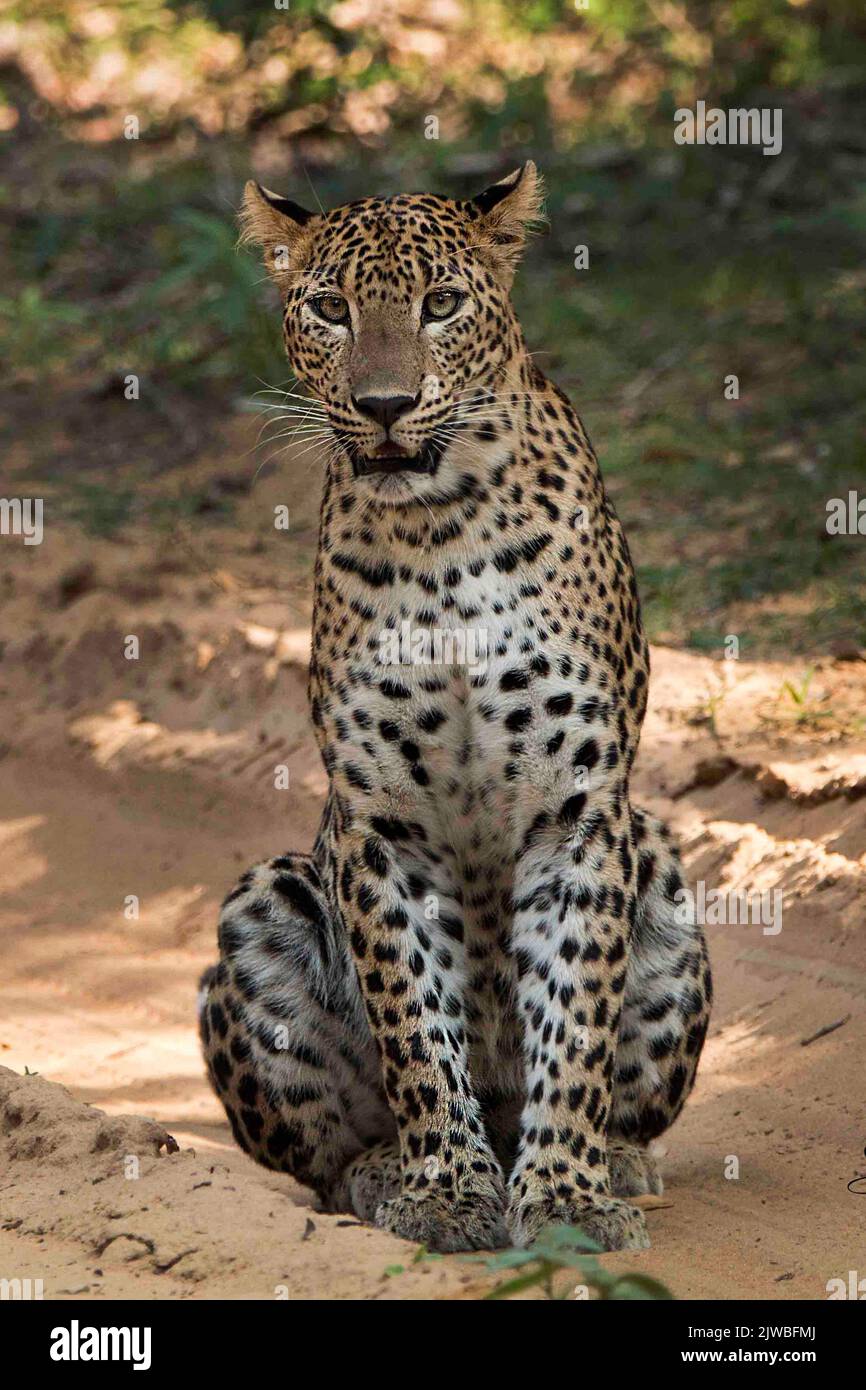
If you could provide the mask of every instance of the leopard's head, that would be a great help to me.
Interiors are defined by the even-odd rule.
[[[470,200],[459,201],[425,193],[363,199],[318,215],[251,182],[247,186],[241,215],[244,238],[263,245],[266,265],[282,293],[285,349],[294,372],[318,404],[314,407],[333,444],[329,465],[367,494],[397,504],[447,500],[480,484],[506,449],[525,348],[508,293],[528,229],[539,217],[542,187],[534,165],[530,162]]]

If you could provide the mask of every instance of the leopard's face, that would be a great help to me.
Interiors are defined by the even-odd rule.
[[[349,455],[360,487],[394,499],[428,490],[449,447],[482,413],[475,388],[494,390],[510,340],[512,315],[508,296],[489,269],[472,258],[472,211],[443,199],[400,197],[386,201],[368,200],[330,214],[317,233],[309,265],[288,292],[284,324],[287,353],[297,375],[324,405],[334,433]]]
[[[284,294],[284,338],[290,365],[320,406],[333,435],[331,467],[350,471],[358,491],[394,503],[446,500],[479,483],[506,449],[510,421],[502,405],[509,392],[509,366],[518,356],[521,340],[508,289],[525,222],[537,210],[538,187],[530,165],[477,199],[461,202],[426,194],[364,199],[317,217],[256,187],[247,193],[245,216],[256,238],[265,241],[268,259]],[[520,209],[506,206],[516,197]]]

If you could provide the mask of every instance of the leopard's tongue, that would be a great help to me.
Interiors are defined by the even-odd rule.
[[[393,457],[401,458],[410,456],[408,451],[398,444],[388,441],[384,441],[374,452],[372,457],[376,458]]]

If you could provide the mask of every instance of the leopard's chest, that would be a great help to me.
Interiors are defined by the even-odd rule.
[[[366,601],[363,635],[339,664],[324,700],[324,731],[332,775],[340,788],[361,806],[367,796],[388,807],[389,813],[423,827],[427,839],[472,872],[497,863],[506,875],[534,818],[564,804],[575,787],[572,755],[585,741],[581,735],[597,720],[606,700],[607,675],[582,656],[581,629],[562,620],[542,582],[528,582],[524,573],[470,564],[442,564],[438,573],[424,573],[424,584],[397,586]]]

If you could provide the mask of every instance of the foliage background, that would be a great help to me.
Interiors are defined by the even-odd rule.
[[[864,235],[866,231],[866,14],[859,0],[589,0],[586,10],[560,0],[286,0],[287,5],[218,0],[18,0],[0,5],[0,129],[3,133],[2,224],[10,269],[0,289],[0,324],[7,347],[7,437],[20,442],[47,400],[76,443],[49,456],[38,429],[32,433],[33,470],[53,476],[60,505],[83,526],[121,537],[136,510],[137,477],[166,479],[151,492],[144,522],[158,526],[178,511],[206,520],[231,509],[230,494],[206,505],[183,488],[183,470],[233,408],[244,409],[261,383],[285,383],[273,302],[255,260],[236,251],[233,210],[250,171],[300,201],[330,203],[373,192],[420,186],[466,196],[532,154],[548,176],[550,232],[533,250],[515,291],[532,350],[580,406],[633,543],[651,636],[718,652],[727,633],[739,633],[746,654],[860,648],[866,643],[863,537],[827,537],[825,502],[864,485]],[[754,148],[680,147],[673,142],[673,111],[703,98],[709,105],[781,107],[785,147],[775,159]],[[127,371],[147,381],[148,421],[121,399]],[[723,399],[726,374],[739,375],[740,400]],[[590,247],[590,270],[574,270],[574,247]],[[128,116],[139,119],[140,139],[123,138]],[[425,139],[430,115],[439,121],[439,139]]]

